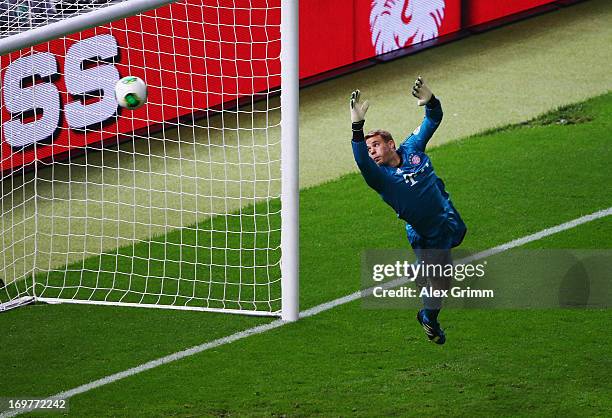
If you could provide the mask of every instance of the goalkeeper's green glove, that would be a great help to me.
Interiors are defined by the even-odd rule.
[[[419,76],[413,85],[412,94],[417,100],[417,105],[422,106],[428,103],[433,95],[432,91],[423,79],[422,76]]]
[[[369,107],[369,103],[367,100],[363,102],[360,101],[360,94],[361,94],[359,90],[356,90],[351,93],[350,104],[351,119],[352,123],[360,122],[365,120],[365,115]]]

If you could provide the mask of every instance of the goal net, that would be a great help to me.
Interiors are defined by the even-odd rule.
[[[0,311],[33,301],[101,304],[231,312],[297,319],[297,71],[296,0],[187,0],[175,1],[95,1],[49,2],[15,1],[27,17],[0,32],[1,108]],[[139,76],[148,85],[148,102],[136,111],[118,107],[113,85],[126,75]]]

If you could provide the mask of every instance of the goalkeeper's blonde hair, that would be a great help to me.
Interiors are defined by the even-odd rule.
[[[394,141],[395,142],[390,132],[380,129],[376,129],[378,130],[373,130],[369,132],[365,135],[364,140],[366,140],[372,137],[376,136],[380,136],[384,141],[386,143],[390,141]]]

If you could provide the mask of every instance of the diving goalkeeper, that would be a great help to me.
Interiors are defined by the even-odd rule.
[[[440,102],[434,95],[423,79],[419,77],[414,84],[412,92],[419,106],[425,106],[425,116],[423,121],[405,140],[398,148],[390,132],[383,130],[374,130],[364,135],[365,116],[369,106],[367,101],[361,101],[360,90],[353,91],[350,100],[350,109],[352,124],[352,147],[355,160],[367,184],[379,194],[385,202],[394,209],[398,217],[405,221],[407,237],[417,257],[417,261],[426,264],[452,264],[451,249],[461,244],[466,233],[467,229],[457,210],[455,209],[443,182],[436,174],[429,156],[425,152],[426,145],[442,121],[443,114]],[[442,304],[442,298],[421,292],[424,306],[417,314],[417,319],[430,340],[438,344],[444,344],[446,337],[438,321],[438,317]],[[422,289],[448,289],[450,285],[450,277],[429,277],[417,278],[417,285]]]

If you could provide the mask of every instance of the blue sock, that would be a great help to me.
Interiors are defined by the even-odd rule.
[[[428,314],[428,318],[435,320],[437,317],[438,313],[442,306],[443,298],[439,297],[422,296],[422,300],[424,308]],[[432,316],[430,316],[430,312]]]

